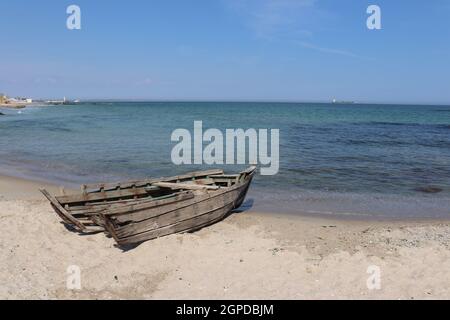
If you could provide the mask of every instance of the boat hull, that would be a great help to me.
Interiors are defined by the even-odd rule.
[[[256,170],[255,166],[237,174],[227,175],[221,170],[212,170],[191,173],[180,176],[131,182],[82,186],[82,193],[55,197],[51,195],[45,190],[40,190],[50,202],[53,208],[66,224],[83,233],[103,231],[112,236],[119,245],[125,245],[138,243],[175,233],[194,231],[219,221],[235,209],[241,206],[244,201]]]
[[[122,215],[107,215],[103,216],[105,228],[114,238],[119,245],[137,243],[176,233],[194,231],[217,222],[221,220],[233,210],[239,207],[243,202],[251,182],[251,177],[244,183],[225,189],[196,195],[194,198],[181,201],[173,205],[142,210],[128,214]]]

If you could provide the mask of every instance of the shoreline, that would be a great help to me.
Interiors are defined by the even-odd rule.
[[[0,173],[0,201],[5,200],[37,200],[42,199],[42,195],[39,191],[39,188],[45,188],[54,193],[59,193],[60,189],[59,185],[35,179],[26,179],[21,177],[17,177]],[[70,188],[65,190],[71,190]]]
[[[450,279],[450,221],[438,220],[417,221],[367,220],[257,212],[252,209],[234,213],[222,221],[193,233],[176,234],[143,243],[131,250],[124,251],[115,246],[115,242],[102,233],[82,236],[66,229],[49,204],[38,191],[39,186],[48,188],[50,192],[59,194],[59,186],[0,175],[0,182],[0,248],[0,284],[0,298],[8,299],[225,299],[405,299],[450,298],[450,289],[446,284]],[[80,268],[83,277],[81,290],[70,290],[66,288],[67,268],[74,265]],[[382,273],[381,290],[367,289],[368,269],[371,265],[379,267]]]
[[[253,205],[247,209],[244,202],[244,211],[259,214],[273,216],[282,216],[294,219],[299,218],[335,221],[361,222],[410,223],[423,223],[450,222],[450,217],[418,217],[406,216],[402,217],[394,216],[377,216],[369,214],[360,214],[348,215],[350,214],[310,212],[298,210],[294,211],[282,211],[273,210],[273,208],[258,207],[254,210]],[[42,198],[39,188],[44,188],[56,195],[60,194],[62,188],[67,192],[77,192],[79,186],[74,183],[57,183],[54,181],[31,177],[27,177],[19,174],[15,175],[7,174],[0,170],[0,200],[7,199],[19,198],[24,200]],[[251,196],[251,191],[247,197]],[[7,195],[2,197],[2,194]]]
[[[450,221],[450,216],[425,217],[405,216],[397,216],[377,215],[365,213],[359,213],[347,214],[335,212],[336,213],[308,212],[307,210],[289,209],[283,208],[277,209],[272,205],[267,206],[267,204],[260,205],[253,209],[253,204],[247,209],[244,202],[245,211],[270,215],[292,217],[292,218],[301,217],[315,219],[343,221],[378,222],[388,222],[423,223],[443,222]],[[66,192],[78,192],[80,184],[69,182],[65,182],[59,183],[54,180],[37,177],[32,177],[24,173],[9,174],[0,168],[0,201],[2,198],[2,192],[12,197],[16,194],[23,199],[31,198],[35,199],[42,196],[38,189],[44,188],[54,194],[60,194],[63,187]],[[255,194],[251,189],[247,198],[248,201],[252,196],[260,197],[263,192],[259,189]],[[7,189],[6,185],[13,185],[12,191]]]

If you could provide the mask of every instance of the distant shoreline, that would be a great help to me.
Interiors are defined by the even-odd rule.
[[[390,106],[388,105],[397,106],[431,106],[450,107],[450,103],[415,103],[413,102],[409,103],[373,102],[365,102],[357,101],[359,102],[347,101],[338,102],[328,101],[294,101],[272,100],[204,100],[200,99],[196,100],[184,99],[175,99],[171,100],[159,99],[151,100],[153,99],[87,99],[76,102],[64,104],[62,103],[54,104],[45,102],[49,100],[36,100],[31,103],[0,104],[0,107],[5,108],[24,108],[30,106],[47,106],[70,105],[76,105],[94,103],[127,103],[125,102],[134,103],[239,103],[250,104],[254,103],[263,104],[269,104],[273,103],[282,104],[304,104],[327,105],[338,107],[347,106]]]
[[[30,104],[0,104],[0,107],[3,108],[20,109],[27,108],[25,107],[32,105]]]
[[[13,103],[4,104],[0,104],[0,108],[7,109],[23,109],[29,107],[35,107],[42,106],[46,106],[47,104],[43,102],[37,102],[35,101],[31,103],[17,103],[11,104]]]
[[[224,100],[216,99],[218,100],[188,99],[124,99],[108,99],[84,99],[78,104],[95,103],[122,103],[126,102],[139,103],[255,103],[268,104],[272,103],[287,104],[308,104],[331,105],[335,105],[339,106],[346,105],[346,103],[334,103],[331,101],[294,101],[272,100]],[[414,106],[439,106],[450,107],[450,103],[418,103],[410,102],[412,103],[404,102],[403,103],[397,102],[369,102],[360,101],[348,103],[348,105],[356,106],[361,105],[367,105],[371,106],[375,105]]]

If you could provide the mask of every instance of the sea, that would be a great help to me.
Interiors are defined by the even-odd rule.
[[[8,175],[51,182],[71,187],[86,183],[105,182],[167,176],[203,169],[222,168],[230,172],[243,169],[246,165],[176,165],[171,162],[171,151],[177,143],[171,140],[172,131],[182,128],[193,132],[194,121],[202,121],[204,130],[215,127],[223,132],[227,129],[279,129],[279,156],[280,166],[278,174],[271,176],[256,175],[243,209],[248,210],[293,214],[304,214],[321,216],[402,219],[450,218],[450,106],[418,105],[245,102],[162,102],[93,101],[63,106],[35,106],[22,109],[2,109],[0,117],[0,173]]]

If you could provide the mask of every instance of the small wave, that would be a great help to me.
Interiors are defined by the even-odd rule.
[[[104,162],[102,163],[109,164],[130,164],[130,160],[128,159],[107,159],[102,161]]]
[[[54,132],[73,132],[73,130],[67,128],[55,127],[46,127],[47,130]]]
[[[420,187],[414,188],[415,191],[425,193],[439,193],[443,191],[443,189],[438,187],[428,186],[424,187]]]
[[[353,124],[363,124],[372,125],[391,126],[422,126],[422,124],[418,123],[412,123],[396,122],[392,122],[374,121],[369,121],[371,122],[355,123]]]
[[[450,129],[450,124],[443,124],[421,123],[416,123],[410,122],[412,123],[404,122],[394,122],[374,121],[371,121],[367,122],[354,122],[349,124],[356,125],[361,125],[378,126],[407,127],[412,127],[433,128],[437,128]]]
[[[374,140],[362,140],[350,139],[346,140],[342,139],[338,139],[337,142],[347,145],[355,145],[376,146],[401,146],[414,145],[418,143],[405,142],[405,141],[386,140],[382,140],[378,141]]]
[[[440,109],[436,110],[433,110],[433,112],[446,112],[450,113],[450,109]]]

